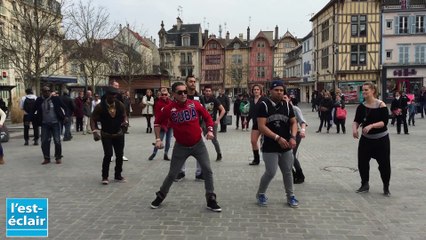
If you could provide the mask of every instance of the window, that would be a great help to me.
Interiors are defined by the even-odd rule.
[[[399,32],[397,33],[408,33],[408,16],[400,16],[399,19]]]
[[[220,64],[221,60],[221,56],[219,55],[207,55],[206,58],[206,64],[209,65]]]
[[[407,45],[401,45],[398,47],[399,51],[399,63],[402,64],[408,64],[409,62],[409,46]]]
[[[263,67],[257,67],[257,77],[260,78],[264,78],[265,76],[265,68]]]
[[[235,49],[239,49],[240,48],[240,44],[238,43],[234,43],[233,48]]]
[[[391,30],[392,28],[392,20],[386,20],[386,29]]]
[[[426,45],[417,45],[415,48],[415,63],[418,64],[423,64],[425,63],[426,53]]]
[[[207,70],[205,73],[205,80],[208,81],[216,81],[220,80],[220,70]]]
[[[392,50],[386,50],[386,60],[392,60]]]
[[[265,53],[257,53],[257,62],[265,62]]]
[[[321,24],[321,27],[322,31],[321,34],[322,34],[321,39],[322,37],[322,42],[326,42],[325,41],[329,40],[329,22],[328,20]]]
[[[181,70],[181,77],[184,77],[189,76],[194,74],[192,74],[193,70],[192,67],[183,67],[179,70]]]
[[[9,69],[9,58],[6,56],[1,56],[0,59],[0,68],[3,69]]]
[[[329,55],[328,57],[329,53],[328,48],[325,48],[321,50],[321,68],[324,69],[328,68],[329,64]]]
[[[79,65],[77,63],[73,63],[72,65],[71,63],[71,73],[78,73],[79,69]]]
[[[257,47],[260,48],[264,48],[265,46],[265,42],[264,41],[260,41],[257,43]]]
[[[181,53],[180,58],[180,64],[192,64],[192,53]]]
[[[182,39],[182,46],[190,46],[190,37],[188,36],[183,36]]]
[[[215,43],[210,43],[209,45],[209,49],[217,49],[218,48],[218,44],[214,42]]]
[[[416,16],[416,21],[415,25],[416,27],[415,32],[418,33],[424,33],[425,29],[424,18],[424,16]]]
[[[232,64],[242,64],[242,55],[232,55]]]
[[[364,44],[359,44],[355,45],[351,45],[351,65],[366,65],[366,45]]]
[[[366,15],[354,15],[352,16],[351,17],[351,35],[354,37],[362,37],[366,36],[366,31],[367,19]]]

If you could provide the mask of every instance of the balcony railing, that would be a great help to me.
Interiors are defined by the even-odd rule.
[[[406,9],[425,8],[426,6],[426,0],[382,0],[384,10],[385,9]]]

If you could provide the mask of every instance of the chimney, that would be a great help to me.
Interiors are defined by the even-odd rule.
[[[229,41],[230,35],[229,31],[227,31],[226,34],[226,40]]]
[[[204,34],[204,44],[206,44],[208,40],[209,36],[208,35],[208,29],[205,29]]]
[[[250,27],[248,27],[247,30],[247,42],[251,41],[250,40]]]
[[[278,27],[276,24],[275,31],[275,40],[278,41]]]
[[[119,24],[119,32],[123,31],[122,30],[122,26],[123,25]]]
[[[179,31],[180,30],[183,23],[181,19],[179,18],[181,17],[177,17],[177,30]]]

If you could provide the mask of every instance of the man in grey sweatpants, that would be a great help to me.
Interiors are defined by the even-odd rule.
[[[270,92],[270,99],[263,100],[259,106],[257,114],[258,127],[260,132],[264,135],[264,139],[262,147],[263,157],[265,165],[265,172],[261,178],[257,194],[257,201],[260,206],[266,206],[267,202],[266,191],[271,181],[275,175],[279,166],[283,176],[283,180],[287,198],[287,202],[290,207],[298,207],[298,201],[294,195],[293,190],[293,176],[292,174],[293,160],[292,148],[296,147],[297,122],[295,116],[292,106],[283,100],[283,95],[285,91],[283,82],[279,80],[272,81]]]

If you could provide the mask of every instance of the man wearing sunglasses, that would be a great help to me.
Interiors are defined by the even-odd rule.
[[[205,187],[207,204],[207,208],[215,212],[220,212],[221,208],[217,205],[216,198],[214,191],[212,171],[210,165],[208,152],[201,135],[200,121],[198,120],[202,117],[207,127],[208,131],[205,139],[210,140],[214,138],[213,129],[214,124],[212,119],[204,107],[198,102],[187,98],[187,92],[185,84],[181,82],[175,82],[172,86],[174,101],[170,104],[164,107],[161,115],[155,119],[154,126],[156,141],[155,146],[160,149],[164,147],[160,135],[161,125],[169,122],[174,134],[176,141],[173,150],[169,173],[166,177],[160,189],[156,194],[156,198],[151,204],[151,208],[155,209],[158,208],[168,194],[170,188],[188,157],[193,156],[200,165],[205,179]]]

